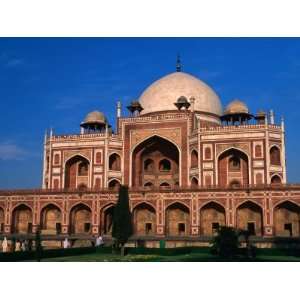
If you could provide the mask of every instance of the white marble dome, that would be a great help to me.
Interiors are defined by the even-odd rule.
[[[149,86],[142,94],[139,99],[139,101],[144,110],[140,113],[143,114],[162,111],[176,110],[174,103],[182,96],[186,97],[189,101],[192,96],[195,98],[194,110],[202,112],[211,113],[218,116],[222,116],[222,106],[218,95],[206,84],[197,78],[189,74],[182,72],[174,72],[159,79]]]

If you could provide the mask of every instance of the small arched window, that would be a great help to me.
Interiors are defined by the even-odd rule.
[[[205,160],[210,160],[211,158],[211,148],[210,147],[206,147],[204,152]]]
[[[54,164],[57,165],[58,165],[60,161],[60,157],[59,154],[55,154],[54,157]]]
[[[194,150],[191,152],[191,168],[197,168],[198,166],[198,152]]]
[[[110,181],[108,185],[109,189],[116,190],[118,190],[120,186],[120,182],[118,180],[114,179]]]
[[[160,161],[159,164],[159,170],[162,171],[170,171],[171,169],[171,164],[169,160],[165,159],[164,159]]]
[[[49,170],[49,156],[47,156],[46,161],[46,172],[50,171]]]
[[[239,171],[241,167],[240,162],[240,158],[236,157],[238,156],[232,156],[234,157],[230,157],[229,160],[229,170],[232,171]]]
[[[197,187],[198,185],[198,179],[194,177],[193,177],[191,181],[191,186],[193,187]]]
[[[164,182],[160,184],[160,187],[165,189],[166,188],[170,188],[170,184],[166,182]]]
[[[145,189],[146,188],[150,188],[149,189],[153,187],[153,183],[152,182],[148,182],[144,184]]]
[[[238,180],[234,180],[230,182],[229,186],[232,188],[236,188],[241,186],[240,182]]]
[[[144,162],[144,171],[149,172],[153,171],[154,169],[154,161],[151,159],[146,159]]]
[[[278,147],[274,146],[270,149],[270,161],[271,165],[279,165],[281,164],[280,155],[280,151]]]
[[[210,175],[206,175],[205,178],[205,186],[211,186],[212,184],[211,176]]]
[[[98,189],[101,187],[101,179],[100,178],[96,178],[95,181],[95,188]]]
[[[54,189],[58,189],[59,187],[59,179],[54,179],[53,183],[54,187],[53,185]]]
[[[87,176],[88,174],[88,163],[86,162],[80,162],[78,166],[78,176]]]
[[[274,175],[271,179],[271,184],[273,185],[277,185],[281,184],[281,179],[278,175]]]
[[[82,183],[78,185],[78,189],[81,190],[86,190],[87,188],[86,184]]]
[[[263,175],[261,173],[257,173],[256,176],[256,184],[259,185],[263,183]]]
[[[255,148],[255,157],[262,157],[262,149],[261,145],[256,145]]]
[[[115,153],[111,155],[110,154],[109,161],[109,168],[110,170],[119,171],[121,170],[121,159],[119,155]]]
[[[96,155],[96,159],[95,157],[96,163],[96,164],[100,164],[101,162],[101,152],[97,152]]]

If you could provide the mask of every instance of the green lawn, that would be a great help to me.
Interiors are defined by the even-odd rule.
[[[111,254],[97,253],[88,254],[75,256],[70,256],[44,259],[41,261],[52,262],[206,262],[223,261],[215,256],[209,253],[192,253],[188,254],[167,256],[168,255],[140,254],[129,254],[123,257],[119,255]],[[258,255],[254,261],[277,262],[300,262],[300,257],[290,256],[276,256]],[[246,261],[243,259],[237,259],[234,261]]]

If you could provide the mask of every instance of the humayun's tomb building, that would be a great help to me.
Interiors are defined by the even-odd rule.
[[[252,115],[245,103],[235,99],[223,110],[219,97],[209,86],[197,78],[182,71],[178,61],[176,71],[154,82],[134,101],[127,107],[131,116],[123,116],[120,102],[116,103],[116,128],[114,132],[103,112],[94,111],[88,114],[80,125],[80,133],[69,135],[55,135],[52,130],[44,139],[43,185],[40,190],[24,190],[0,191],[0,223],[1,235],[9,238],[33,234],[39,226],[45,239],[88,239],[100,235],[109,240],[112,227],[112,218],[120,184],[128,185],[134,230],[133,239],[144,240],[147,246],[158,246],[160,240],[165,240],[168,246],[204,244],[211,240],[219,226],[225,225],[248,230],[262,243],[272,243],[277,240],[297,240],[300,235],[300,185],[288,185],[286,181],[285,136],[284,122],[275,123],[273,112],[258,112]]]

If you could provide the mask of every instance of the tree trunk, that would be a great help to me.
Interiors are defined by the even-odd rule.
[[[122,244],[121,249],[121,256],[125,256],[125,248],[124,244]]]

